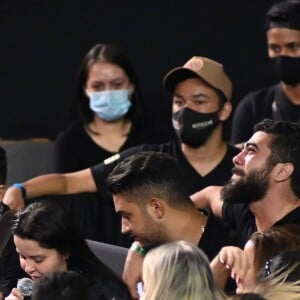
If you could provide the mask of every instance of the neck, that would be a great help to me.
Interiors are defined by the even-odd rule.
[[[95,116],[93,120],[88,124],[88,129],[92,134],[99,135],[108,135],[115,134],[124,136],[128,135],[129,132],[131,127],[131,121],[128,120],[124,118],[122,118],[118,120],[110,122],[108,122],[96,116]]]
[[[250,209],[254,215],[258,232],[259,231],[263,231],[273,226],[276,222],[280,220],[300,205],[300,200],[292,193],[284,193],[276,191],[277,192],[267,194],[262,200],[256,202],[250,203]]]
[[[281,82],[281,86],[284,93],[291,101],[292,103],[296,105],[300,105],[300,83],[297,83],[299,84],[293,86],[289,85],[284,84],[286,83]]]
[[[167,222],[168,226],[168,241],[171,242],[171,241],[184,240],[189,242],[195,245],[198,245],[206,225],[207,217],[201,212],[193,206],[191,208],[177,209],[172,211],[172,221],[170,220]],[[180,222],[177,221],[180,220]]]
[[[222,128],[221,126],[216,129],[205,143],[205,144],[200,147],[196,148],[191,147],[185,144],[182,144],[181,147],[183,153],[186,158],[196,171],[202,176],[204,176],[213,170],[220,162],[224,157],[227,151],[227,144],[223,141],[222,136]]]

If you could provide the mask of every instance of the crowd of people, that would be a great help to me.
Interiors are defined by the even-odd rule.
[[[84,58],[78,74],[77,94],[72,111],[76,117],[55,140],[57,173],[41,175],[6,188],[7,163],[4,149],[0,149],[0,225],[5,216],[11,218],[9,231],[3,235],[0,246],[0,278],[2,298],[8,300],[27,299],[17,284],[19,278],[26,277],[33,279],[31,299],[121,299],[163,300],[226,299],[300,299],[300,155],[300,0],[284,0],[274,4],[266,14],[266,31],[268,53],[279,79],[278,84],[247,94],[234,111],[232,105],[232,83],[223,64],[208,57],[195,55],[179,66],[166,72],[162,82],[172,98],[172,122],[175,136],[164,142],[144,120],[142,98],[137,77],[130,60],[120,48],[112,44],[98,44],[91,48]],[[99,259],[88,246],[87,238],[128,249],[122,278]],[[223,128],[233,112],[231,141],[223,139]],[[137,288],[142,282],[142,292]]]

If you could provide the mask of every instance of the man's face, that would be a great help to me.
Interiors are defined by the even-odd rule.
[[[222,190],[222,196],[225,201],[233,203],[249,203],[260,200],[266,195],[269,185],[270,174],[273,168],[273,166],[268,165],[267,160],[272,152],[269,147],[270,137],[265,133],[260,131],[255,133],[245,145],[243,149],[233,160],[234,166],[233,171],[233,175],[229,183],[224,186]]]
[[[200,78],[189,78],[177,84],[175,88],[173,98],[173,113],[177,112],[184,107],[187,107],[193,110],[203,113],[209,113],[218,111],[220,109],[219,98],[216,92],[210,87]]]
[[[300,30],[297,30],[285,28],[272,28],[267,31],[268,54],[271,59],[280,55],[283,56],[300,57]]]
[[[151,213],[151,206],[142,207],[135,202],[130,202],[125,194],[114,194],[113,198],[115,209],[115,211],[121,215],[122,221],[122,226],[121,230],[123,234],[127,234],[131,236],[134,240],[139,242],[143,248],[150,248],[163,243],[166,241],[165,235],[162,224],[158,222],[155,218]]]

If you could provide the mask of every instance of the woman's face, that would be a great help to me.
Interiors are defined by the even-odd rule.
[[[127,75],[123,69],[117,65],[112,63],[104,62],[98,62],[93,64],[90,68],[87,79],[86,86],[86,90],[87,94],[95,92],[110,90],[114,90],[131,89],[133,88]]]
[[[19,255],[20,260],[20,264],[23,270],[34,280],[36,280],[43,276],[46,273],[54,271],[63,271],[67,270],[66,257],[58,252],[56,249],[49,249],[41,247],[36,241],[28,239],[23,239],[15,235],[14,237],[14,241],[16,248],[16,250]]]

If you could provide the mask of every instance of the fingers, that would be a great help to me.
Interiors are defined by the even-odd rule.
[[[227,269],[231,270],[231,272],[230,276],[237,281],[239,281],[244,278],[246,274],[250,267],[247,255],[245,254],[243,250],[237,247],[229,246],[227,247],[223,247],[220,252],[218,256],[220,263],[222,263]]]
[[[24,298],[19,289],[15,288],[13,288],[9,296],[6,297],[5,300],[23,300]]]
[[[8,188],[4,195],[3,200],[2,202],[6,205],[11,209],[15,211],[19,211],[23,209],[25,206],[24,200],[22,196],[20,191],[17,188],[11,187],[9,188]]]

